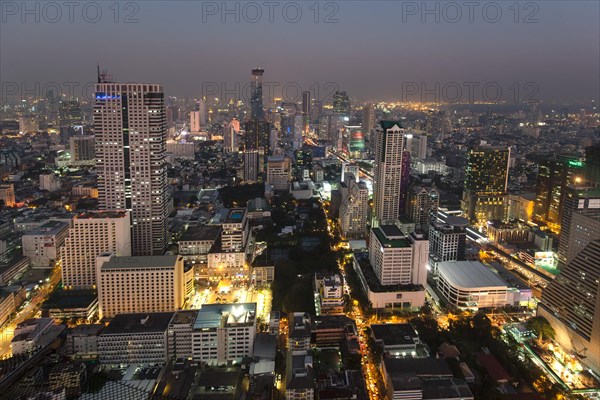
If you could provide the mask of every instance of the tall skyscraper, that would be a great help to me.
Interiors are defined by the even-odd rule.
[[[404,215],[407,213],[408,205],[409,197],[408,199],[409,194],[408,194],[410,183],[411,156],[410,152],[405,150],[402,155],[402,159],[401,178],[399,192],[400,199],[399,204],[399,215]]]
[[[160,255],[164,253],[167,244],[166,231],[166,219],[168,211],[167,172],[165,163],[166,143],[166,119],[163,86],[156,84],[111,83],[103,82],[97,84],[94,110],[99,200],[100,210],[130,210],[131,216],[133,255]]]
[[[244,156],[244,181],[250,183],[258,181],[259,171],[259,160],[260,158],[258,150],[245,150],[243,154]]]
[[[372,103],[368,103],[363,109],[363,113],[362,126],[363,130],[366,134],[366,137],[370,139],[373,130],[375,126],[375,113],[374,108]]]
[[[79,166],[84,165],[95,165],[96,161],[95,148],[95,137],[92,135],[75,135],[70,138],[70,147],[71,165]]]
[[[244,147],[247,150],[263,150],[268,153],[269,149],[270,124],[266,121],[262,120],[252,119],[245,122]]]
[[[340,226],[342,233],[345,238],[364,238],[367,232],[366,228],[368,221],[368,190],[365,182],[357,182],[353,174],[350,173],[346,175],[346,181],[341,183],[340,188],[342,199],[339,214]]]
[[[594,238],[574,257],[548,286],[544,289],[541,301],[538,307],[538,315],[546,317],[553,327],[556,333],[556,341],[581,358],[581,362],[597,372],[600,370],[600,267],[600,239]],[[594,223],[597,219],[587,217],[589,222],[584,222],[578,226],[574,223],[570,228],[574,230],[586,231],[588,225]]]
[[[439,192],[434,186],[430,187],[422,186],[413,186],[408,192],[408,196],[407,215],[415,222],[415,226],[425,231],[428,229],[431,213],[436,213],[439,206]]]
[[[252,70],[251,83],[251,118],[256,120],[260,120],[264,119],[263,98],[263,78],[264,70],[260,68],[256,68]]]
[[[397,220],[399,216],[400,196],[400,191],[402,176],[402,158],[403,150],[404,130],[401,126],[400,122],[394,121],[381,121],[375,130],[374,135],[375,148],[374,155],[374,173],[373,190],[374,216],[380,224],[388,223]]]
[[[239,149],[238,140],[238,133],[240,129],[240,124],[237,119],[233,119],[225,128],[224,137],[224,142],[223,147],[225,152],[237,152]]]
[[[506,194],[508,182],[508,174],[510,154],[510,148],[492,147],[474,147],[467,152],[467,163],[465,171],[465,179],[462,204],[462,209],[468,219],[482,223],[494,219],[503,220],[505,216]]]
[[[311,95],[310,91],[304,91],[302,94],[302,108],[303,126],[303,130],[304,134],[308,133],[309,129],[311,113]]]
[[[569,252],[569,240],[571,236],[572,222],[572,217],[575,212],[591,217],[600,217],[600,189],[595,184],[587,183],[586,184],[572,185],[567,186],[565,195],[563,200],[561,216],[561,230],[559,238],[558,251],[558,258],[561,266],[567,262],[567,255]]]
[[[593,182],[595,182],[600,185],[600,142],[598,142],[586,148],[586,155],[585,170],[586,180]]]
[[[336,91],[333,96],[333,110],[335,114],[346,116],[350,116],[350,110],[351,106],[349,97],[345,91]]]
[[[584,164],[577,155],[558,155],[551,158],[541,161],[538,167],[538,173],[536,189],[536,196],[534,212],[535,220],[547,224],[554,230],[560,232],[560,226],[562,206],[566,191],[567,186],[576,183],[576,179],[582,180]]]

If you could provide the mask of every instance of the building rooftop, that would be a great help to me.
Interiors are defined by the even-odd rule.
[[[381,122],[380,120],[379,126],[384,130],[392,129],[395,126],[399,126],[397,127],[402,128],[402,125],[400,121],[394,121],[386,120],[382,120]]]
[[[438,264],[438,270],[452,286],[466,288],[501,287],[507,288],[507,284],[495,273],[481,262],[475,261],[446,261]]]
[[[177,255],[164,255],[162,256],[143,256],[121,257],[113,257],[108,261],[104,262],[101,268],[102,270],[115,269],[120,269],[142,267],[150,268],[155,267],[165,267],[174,266],[181,257]]]
[[[211,328],[224,327],[230,325],[246,325],[254,323],[256,314],[256,303],[240,303],[236,304],[211,304],[203,305],[202,307],[198,312],[194,325],[194,329]]]
[[[176,311],[173,316],[172,320],[170,321],[170,325],[176,325],[180,324],[191,325],[195,320],[197,316],[198,310],[183,310],[179,311]]]
[[[452,399],[473,398],[473,395],[469,387],[466,382],[460,379],[424,379],[422,381],[423,399]]]
[[[379,340],[383,341],[384,345],[391,346],[397,345],[414,344],[416,339],[418,339],[418,335],[412,325],[407,323],[402,323],[398,324],[374,324],[370,326],[376,341]]]
[[[220,226],[208,225],[199,225],[188,228],[181,236],[180,241],[208,241],[210,240],[215,241],[218,239],[221,228]]]
[[[410,242],[406,239],[404,235],[397,226],[393,225],[384,225],[372,229],[381,245],[385,247],[392,248],[402,248],[410,246]]]
[[[269,360],[274,360],[276,355],[276,350],[277,336],[265,333],[258,333],[255,337],[254,342],[253,357]]]
[[[243,220],[246,213],[246,208],[231,208],[228,213],[226,218],[223,223],[241,223]]]
[[[424,377],[433,378],[437,377],[442,378],[452,378],[453,375],[447,363],[444,359],[430,358],[389,358],[384,360],[386,372],[392,376],[399,374],[413,374],[419,377]]]
[[[95,302],[97,302],[97,292],[92,289],[84,289],[80,290],[57,290],[51,294],[47,301],[42,305],[42,309],[74,309],[87,308]]]
[[[101,335],[112,335],[135,334],[158,333],[164,333],[166,330],[173,316],[174,312],[163,312],[161,313],[144,313],[122,314],[118,314],[113,318],[109,324],[104,330]]]
[[[74,219],[95,219],[116,218],[124,218],[128,216],[128,211],[88,211],[78,215]]]
[[[69,224],[60,221],[52,220],[46,222],[38,228],[31,231],[25,233],[24,236],[28,235],[32,236],[49,235],[55,235],[60,233],[69,227]]]

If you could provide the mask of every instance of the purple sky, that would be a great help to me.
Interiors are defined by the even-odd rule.
[[[269,22],[269,7],[262,0],[244,8],[245,3],[227,2],[227,6],[234,11],[221,21],[222,2],[166,1],[119,2],[117,16],[113,1],[91,2],[83,12],[84,0],[74,9],[71,22],[68,8],[61,2],[26,2],[31,13],[27,14],[22,2],[3,1],[0,29],[0,80],[4,88],[15,82],[32,88],[36,81],[42,86],[50,82],[78,82],[82,85],[95,79],[96,61],[107,67],[117,80],[161,82],[170,96],[200,96],[212,82],[223,83],[228,90],[235,90],[235,83],[247,84],[252,66],[265,68],[265,81],[291,85],[296,82],[305,90],[319,86],[322,98],[327,93],[326,82],[333,82],[356,100],[418,99],[426,95],[421,89],[429,88],[436,92],[429,97],[456,97],[456,86],[463,88],[462,98],[468,97],[468,82],[478,82],[474,92],[478,98],[484,85],[497,84],[503,91],[502,98],[510,102],[518,86],[522,96],[528,93],[544,101],[585,101],[600,97],[600,1],[552,1],[520,2],[516,13],[513,1],[479,2],[472,11],[461,1],[425,2],[432,13],[427,14],[422,2],[380,2],[346,1],[316,3],[320,13],[316,15],[314,1],[282,2],[273,6],[273,23]],[[257,6],[261,8],[262,16],[254,24]],[[303,12],[298,22],[292,23],[298,9]],[[409,88],[419,87],[417,94],[406,94]],[[135,23],[123,22],[130,13]],[[330,13],[332,23],[323,22]],[[96,18],[98,8],[103,14]]]

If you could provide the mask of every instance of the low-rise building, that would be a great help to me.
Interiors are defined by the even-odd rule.
[[[305,351],[294,354],[290,351],[287,357],[286,380],[286,400],[314,400],[314,395],[315,385],[313,367],[313,358]]]
[[[445,359],[429,358],[386,358],[382,364],[382,373],[387,390],[389,399],[417,399],[440,400],[473,400],[474,396],[464,380],[454,378],[452,373]]]
[[[413,326],[407,323],[402,323],[398,324],[375,324],[371,325],[371,330],[374,341],[383,347],[384,352],[389,354],[392,357],[415,357],[417,354],[417,346],[421,343],[418,335]]]
[[[256,331],[256,303],[242,303],[238,304],[211,304],[205,305],[199,310],[193,326],[192,341],[192,356],[194,361],[215,365],[219,365],[227,363],[239,363],[243,358],[251,355]]]
[[[316,273],[314,283],[316,299],[315,297],[316,315],[324,315],[343,314],[344,310],[343,283],[340,275],[336,274],[324,276]]]
[[[466,309],[477,310],[481,308],[502,307],[508,304],[508,286],[499,276],[482,263],[477,261],[450,261],[438,263],[438,273],[437,288],[439,292],[450,305],[462,309]]]
[[[287,348],[292,352],[297,351],[306,351],[310,349],[311,343],[311,322],[309,313],[296,312],[288,316],[288,344]]]
[[[113,365],[120,364],[160,364],[165,362],[167,358],[167,330],[173,315],[172,311],[163,313],[149,313],[119,314],[114,317],[109,324],[99,335],[97,343],[100,363]]]
[[[53,267],[53,263],[60,258],[60,251],[68,234],[69,224],[58,221],[48,221],[40,227],[32,231],[25,233],[22,237],[22,247],[23,255],[31,259],[31,267],[42,267],[49,268]]]
[[[11,342],[12,354],[23,354],[33,350],[40,345],[39,343],[43,337],[53,326],[53,320],[49,318],[41,318],[37,319],[29,319],[19,324],[15,329],[13,338]]]
[[[179,249],[179,254],[183,256],[185,260],[189,260],[199,262],[206,262],[209,251],[218,240],[220,236],[221,228],[220,226],[207,225],[199,225],[197,226],[189,227],[181,236],[178,243]]]
[[[101,331],[105,328],[105,324],[83,324],[75,326],[67,335],[66,342],[67,355],[68,354],[76,358],[94,358],[98,357],[98,338]]]
[[[0,289],[0,326],[2,326],[16,309],[15,297],[14,293]]]

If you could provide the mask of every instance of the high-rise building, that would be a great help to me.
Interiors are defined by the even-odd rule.
[[[293,141],[292,146],[294,150],[300,149],[302,146],[304,141],[303,137],[304,131],[303,124],[303,118],[304,118],[302,114],[297,114],[294,116],[293,137]]]
[[[259,171],[259,162],[260,156],[258,150],[246,150],[243,152],[244,160],[244,172],[243,177],[244,181],[250,183],[258,181]]]
[[[346,175],[351,174],[354,178],[357,183],[359,181],[360,171],[360,166],[356,163],[342,162],[341,175],[341,182],[346,182],[347,180]]]
[[[194,133],[198,133],[202,130],[201,126],[200,117],[200,112],[196,110],[197,111],[190,111],[190,132]]]
[[[238,139],[238,135],[240,128],[240,124],[238,120],[234,118],[227,126],[225,129],[224,138],[224,142],[223,147],[225,152],[236,152],[239,150]]]
[[[600,186],[600,142],[598,142],[586,148],[585,174],[585,179],[591,182],[597,182]]]
[[[190,132],[196,133],[204,131],[207,125],[207,120],[206,103],[202,98],[198,102],[196,107],[190,113]]]
[[[399,194],[400,198],[399,203],[399,215],[405,215],[407,212],[409,197],[410,176],[411,166],[411,156],[410,152],[405,150],[402,154],[401,175]]]
[[[561,219],[562,205],[566,192],[567,186],[573,184],[582,179],[584,164],[577,155],[556,155],[539,163],[538,170],[534,216],[536,221],[548,224],[554,230],[559,232]]]
[[[569,251],[572,223],[572,215],[576,212],[586,216],[594,217],[600,215],[600,188],[594,184],[586,183],[587,184],[571,185],[567,186],[565,195],[563,200],[561,216],[561,232],[559,237],[558,252],[558,258],[561,266],[567,262],[567,255]]]
[[[264,70],[260,68],[256,68],[252,70],[251,83],[251,118],[255,120],[260,120],[264,119],[263,96],[263,78]]]
[[[590,242],[572,259],[549,285],[544,289],[541,302],[538,307],[538,315],[546,317],[553,327],[556,333],[555,340],[578,357],[581,362],[596,372],[600,371],[600,267],[600,239],[596,238]],[[578,227],[571,224],[571,229],[585,229],[585,224]]]
[[[80,103],[77,99],[73,98],[72,99],[60,101],[59,108],[60,125],[63,127],[70,127],[84,124],[83,123],[83,116]]]
[[[89,212],[74,217],[68,236],[65,240],[61,253],[62,263],[62,283],[67,288],[90,288],[96,286],[96,257],[103,252],[112,252],[119,256],[131,256],[131,239],[130,216],[128,211],[97,211]]]
[[[340,188],[342,199],[339,214],[340,226],[342,234],[345,238],[362,238],[366,235],[367,229],[369,204],[368,203],[368,188],[364,182],[357,182],[352,174],[346,174],[346,181],[341,183]]]
[[[310,122],[311,112],[311,95],[310,91],[303,91],[302,96],[302,108],[303,126],[303,130],[304,134],[308,134]]]
[[[75,135],[70,138],[70,148],[71,164],[75,166],[90,165],[95,165],[96,161],[95,147],[96,145],[94,135]]]
[[[444,222],[436,218],[430,223],[430,227],[428,232],[429,241],[430,264],[435,272],[436,263],[447,261],[464,261],[466,258],[466,229],[469,221],[465,218],[454,216],[448,216]]]
[[[2,201],[6,207],[13,207],[15,204],[15,193],[13,184],[0,184],[0,201]]]
[[[382,225],[371,229],[369,243],[369,256],[372,267],[381,285],[424,285],[427,277],[427,265],[429,249],[429,242],[420,234],[404,235],[396,225]]]
[[[423,230],[427,230],[428,228],[431,213],[436,213],[439,206],[439,192],[434,186],[430,187],[424,186],[414,186],[409,189],[408,194],[407,215],[415,222],[415,226]]]
[[[187,274],[184,270],[184,264],[183,257],[175,255],[159,256],[116,257],[110,253],[105,253],[98,256],[96,260],[96,271],[98,283],[98,301],[100,318],[111,318],[118,314],[137,312],[167,312],[181,309],[186,299],[186,282],[193,286],[193,268],[188,269]]]
[[[350,99],[345,91],[336,91],[333,96],[333,110],[335,114],[346,116],[350,116]]]
[[[47,174],[39,174],[39,184],[40,190],[46,190],[50,192],[58,191],[61,187],[60,178],[53,173]]]
[[[127,210],[131,211],[132,249],[134,255],[160,255],[164,253],[167,244],[166,219],[168,211],[167,170],[165,162],[166,144],[166,119],[163,87],[157,84],[107,83],[98,83],[96,87],[96,101],[94,109],[99,200],[100,210]]]
[[[372,131],[375,127],[376,119],[374,107],[372,103],[368,103],[363,109],[362,129],[366,134],[366,138],[371,139]]]
[[[68,235],[70,225],[65,222],[55,221],[51,220],[46,222],[40,227],[26,233],[22,236],[22,247],[23,255],[29,258],[32,266],[36,267],[51,268],[54,266],[54,262],[60,260],[60,250],[64,244],[65,240]]]
[[[251,119],[245,122],[244,144],[244,148],[248,150],[256,150],[263,149],[267,154],[270,149],[269,148],[270,125],[267,121]]]
[[[494,219],[501,220],[505,219],[506,194],[507,190],[510,149],[498,147],[476,147],[468,150],[463,196],[461,207],[468,219],[481,224]]]
[[[425,159],[427,156],[427,135],[419,135],[410,133],[405,136],[405,149],[410,152],[411,157],[414,159]]]
[[[375,147],[374,156],[374,172],[373,189],[374,217],[382,224],[395,221],[399,218],[400,196],[400,191],[402,176],[402,163],[404,130],[401,126],[400,122],[390,121],[381,121],[374,132],[374,142]]]
[[[249,227],[247,217],[247,208],[231,208],[229,211],[225,220],[223,221],[221,233],[221,245],[223,251],[243,251],[245,250],[249,232]]]
[[[289,191],[289,184],[291,180],[291,161],[288,157],[282,156],[272,156],[268,158],[267,169],[267,183],[271,185],[274,190],[285,191]]]

